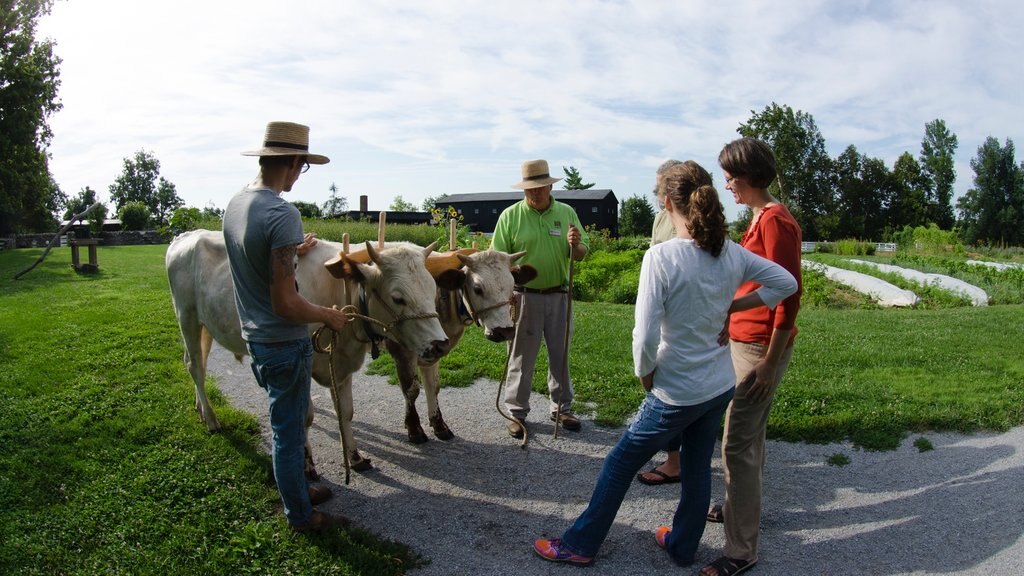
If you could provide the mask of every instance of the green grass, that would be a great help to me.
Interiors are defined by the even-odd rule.
[[[194,413],[192,387],[181,361],[181,347],[163,268],[165,246],[103,247],[99,255],[99,274],[81,277],[71,269],[69,249],[56,249],[36,269],[14,282],[13,276],[30,265],[42,250],[22,250],[0,253],[0,515],[0,574],[256,574],[279,573],[353,574],[399,574],[419,561],[404,546],[388,543],[360,530],[310,539],[292,534],[276,509],[277,493],[270,481],[269,458],[260,448],[258,424],[254,417],[228,408],[218,394],[213,398],[225,432],[209,435]]]
[[[192,385],[181,363],[181,348],[163,268],[164,246],[101,247],[98,275],[80,276],[71,269],[69,249],[55,249],[41,265],[17,282],[12,277],[32,263],[42,250],[0,252],[0,515],[0,574],[267,574],[398,574],[422,561],[405,548],[360,530],[311,539],[291,534],[276,506],[277,495],[269,479],[269,459],[261,450],[256,418],[231,409],[214,390],[212,397],[225,432],[209,435],[194,413]],[[1024,359],[1019,351],[1024,335],[1024,304],[978,308],[895,310],[810,306],[801,311],[796,351],[770,417],[769,435],[777,439],[814,442],[849,440],[866,449],[893,449],[909,432],[1001,430],[1024,423]],[[578,411],[593,414],[600,425],[621,425],[636,408],[643,394],[632,371],[630,346],[633,306],[577,301],[572,363]],[[444,386],[466,386],[481,376],[498,380],[504,368],[505,346],[486,341],[475,326],[441,365]],[[537,392],[546,392],[544,353],[534,380]],[[375,370],[389,370],[385,355],[372,364]]]

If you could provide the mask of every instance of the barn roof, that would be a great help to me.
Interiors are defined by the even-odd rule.
[[[508,192],[488,192],[457,194],[452,194],[443,199],[439,203],[479,202],[492,201],[514,201],[522,199],[524,195],[522,191],[512,191]],[[602,200],[614,192],[609,189],[589,189],[587,190],[552,190],[552,196],[558,200]]]

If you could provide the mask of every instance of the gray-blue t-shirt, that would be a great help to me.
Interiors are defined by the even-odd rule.
[[[269,343],[300,339],[309,335],[306,325],[289,322],[275,313],[272,306],[270,293],[271,271],[271,250],[302,243],[303,235],[301,216],[296,207],[268,188],[254,188],[246,187],[233,197],[226,208],[223,220],[223,230],[234,289],[236,307],[240,318],[243,338],[249,342]]]

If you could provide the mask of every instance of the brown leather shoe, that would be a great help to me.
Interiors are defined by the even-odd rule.
[[[331,489],[325,486],[319,485],[310,485],[308,488],[308,492],[311,504],[315,506],[327,501],[333,496]]]
[[[579,419],[570,413],[561,413],[557,415],[559,424],[565,429],[571,431],[580,431],[581,427],[581,423]],[[556,413],[551,413],[551,421],[556,421]]]
[[[525,431],[523,420],[515,419],[508,424],[508,432],[511,437],[518,439],[523,439]]]
[[[349,524],[349,520],[342,516],[334,516],[314,509],[310,522],[300,526],[289,524],[290,528],[297,533],[306,534],[321,534],[326,532],[335,528],[346,528]]]

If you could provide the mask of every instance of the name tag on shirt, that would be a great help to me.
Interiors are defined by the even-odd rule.
[[[561,229],[550,229],[549,231],[549,235],[554,236],[561,236]]]

